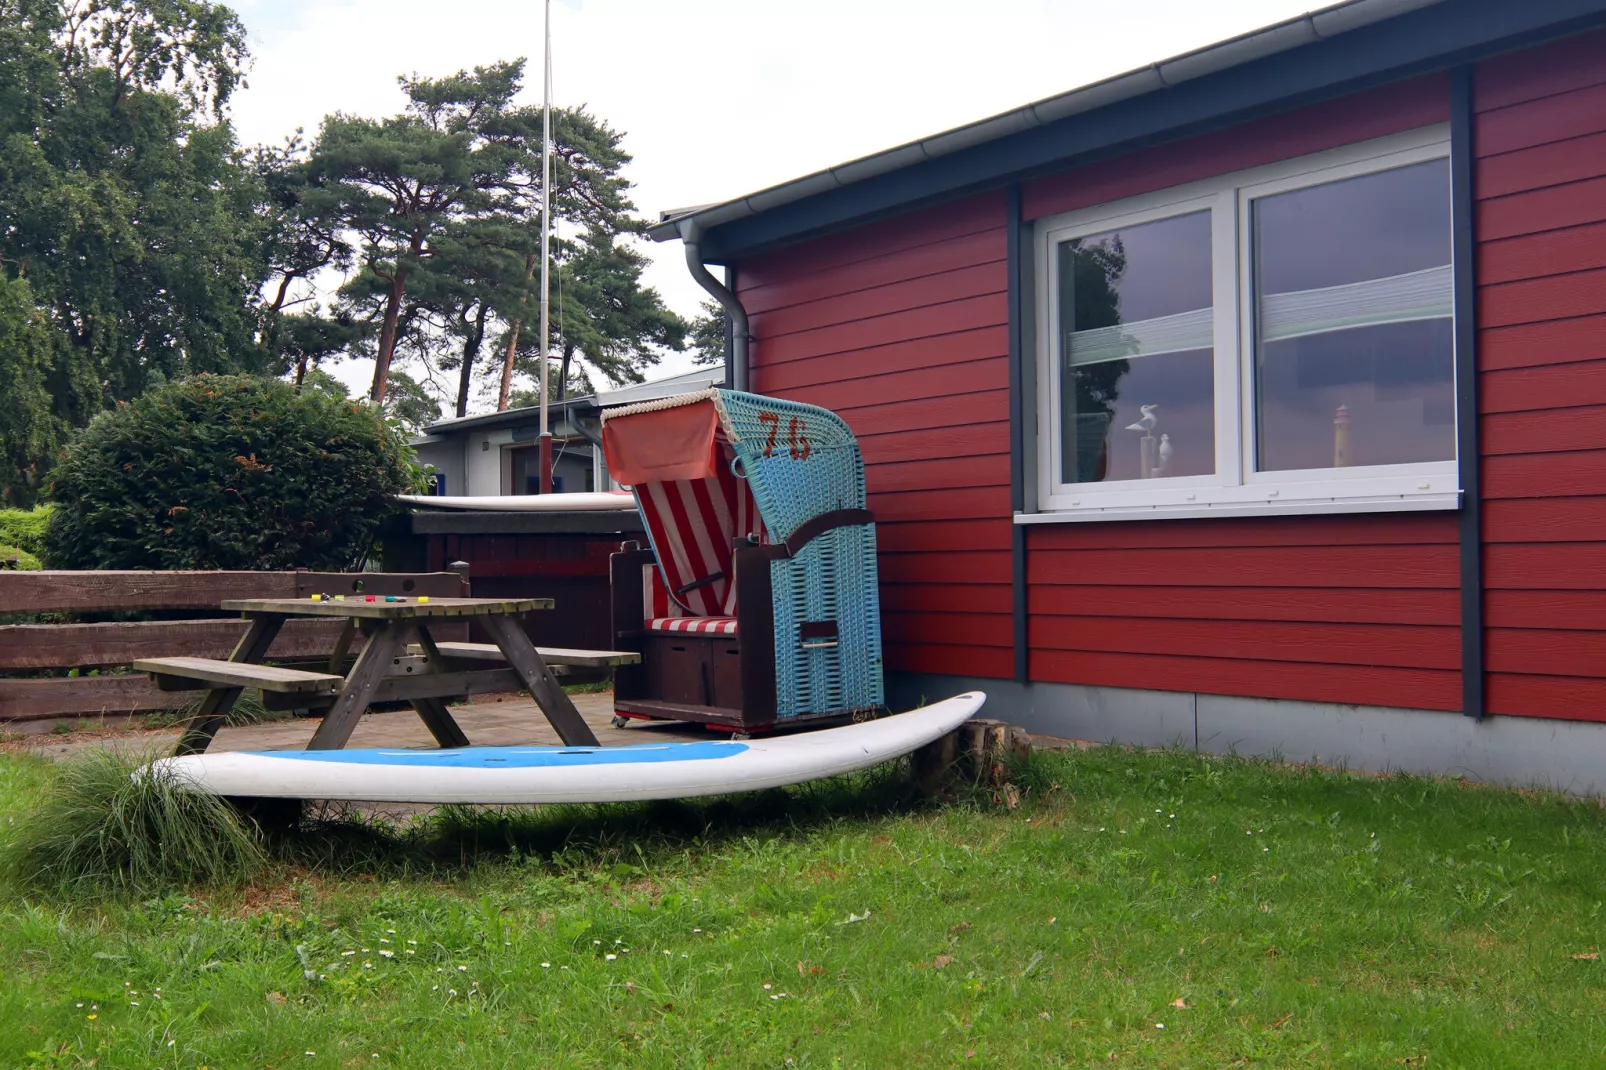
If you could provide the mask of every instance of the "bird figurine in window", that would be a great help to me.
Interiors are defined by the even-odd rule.
[[[1158,404],[1141,404],[1140,409],[1141,415],[1138,421],[1129,425],[1125,429],[1142,433],[1139,443],[1139,477],[1144,479],[1153,478],[1157,473],[1157,442],[1153,435],[1153,430],[1158,422],[1155,414]]]
[[[1140,408],[1141,416],[1138,421],[1126,427],[1125,429],[1147,433],[1152,432],[1157,422],[1157,418],[1154,412],[1159,406],[1155,404],[1142,404]]]
[[[1170,474],[1174,453],[1174,449],[1169,434],[1161,434],[1158,449],[1158,463],[1150,475],[1157,477]]]

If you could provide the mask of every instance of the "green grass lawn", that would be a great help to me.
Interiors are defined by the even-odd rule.
[[[970,796],[941,807],[909,798],[895,773],[706,804],[560,811],[502,819],[450,814],[401,838],[338,824],[282,847],[271,878],[245,890],[176,892],[142,901],[65,905],[0,890],[0,1065],[120,1067],[549,1066],[911,1067],[932,1066],[1598,1066],[1606,1064],[1605,837],[1598,803],[1404,777],[1378,779],[1255,762],[1103,748],[1038,755],[1020,777],[1027,796],[1013,811]],[[0,823],[36,798],[51,773],[41,761],[0,757]]]

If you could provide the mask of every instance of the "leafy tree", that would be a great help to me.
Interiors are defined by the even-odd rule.
[[[283,381],[251,377],[203,375],[157,388],[96,418],[73,442],[50,480],[54,504],[45,539],[45,560],[57,568],[348,569],[360,566],[394,494],[416,489],[416,470],[403,437],[372,406],[340,399],[315,388],[298,393]]]
[[[729,329],[729,318],[723,307],[713,300],[704,300],[700,306],[699,314],[691,323],[689,329],[689,347],[694,355],[694,363],[703,366],[723,363],[726,358],[726,340]]]
[[[292,313],[289,309],[314,301],[310,293],[313,277],[326,269],[349,270],[353,252],[340,223],[338,193],[315,179],[307,159],[307,151],[299,132],[281,147],[257,149],[252,162],[264,194],[265,233],[262,246],[269,278],[262,297],[259,337],[267,367],[279,375],[293,369],[295,383],[300,386],[310,365],[365,338],[368,329],[343,312],[328,317],[316,309]]]
[[[563,386],[571,379],[566,368],[578,355],[611,382],[641,381],[643,369],[658,361],[660,348],[683,349],[686,323],[665,307],[656,291],[639,284],[646,259],[617,239],[644,231],[645,223],[636,217],[622,169],[632,159],[622,148],[623,135],[581,109],[562,109],[553,112],[553,224],[566,223],[580,240],[555,239],[552,243],[554,285],[551,293],[553,346],[565,368],[556,381]],[[511,323],[504,341],[499,409],[508,408],[514,369],[533,372],[540,345],[521,336],[521,327],[538,316],[539,214],[528,201],[529,190],[520,206],[533,220],[528,230],[523,285],[511,303],[504,297],[497,308]],[[530,131],[539,146],[539,130]]]
[[[597,388],[587,373],[584,364],[576,364],[569,369],[568,378],[561,383],[558,378],[562,371],[561,363],[551,363],[549,369],[551,388],[549,396],[553,399],[584,396],[595,393]],[[530,386],[512,391],[510,395],[509,408],[529,408],[539,406],[541,399],[537,376],[538,370],[531,360],[531,378],[536,380]]]
[[[45,314],[38,309],[25,280],[7,280],[0,275],[0,397],[5,401],[0,407],[0,505],[30,507],[37,496],[41,463],[55,451],[64,435],[64,421],[56,414],[50,394],[50,377],[57,363],[64,339],[51,327]]]
[[[614,233],[599,228],[589,231],[559,266],[555,337],[562,364],[557,381],[560,401],[566,394],[571,366],[577,356],[612,383],[639,382],[664,349],[679,350],[685,348],[688,324],[664,305],[655,288],[642,286],[640,276],[648,261],[644,255],[620,242]]]
[[[256,301],[264,275],[260,183],[238,151],[222,110],[239,83],[244,57],[244,31],[227,7],[204,0],[0,0],[0,278],[26,281],[36,327],[55,335],[54,343],[37,342],[31,351],[50,355],[45,377],[55,424],[81,425],[112,401],[135,396],[154,380],[205,371],[258,366]],[[35,473],[49,464],[48,438],[32,437],[23,469]],[[15,455],[10,471],[0,472],[0,486],[18,501],[32,492],[17,482]]]
[[[299,388],[312,370],[326,359],[351,350],[367,340],[371,333],[371,325],[352,318],[342,309],[331,317],[314,312],[303,314],[285,314],[277,317],[271,328],[278,359],[272,365],[272,370],[293,372],[293,383]]]
[[[509,111],[524,66],[522,60],[478,68],[442,79],[404,78],[400,80],[409,102],[403,115],[376,121],[336,114],[326,119],[311,159],[313,179],[338,186],[343,224],[361,237],[362,272],[351,291],[356,299],[376,299],[380,310],[372,400],[382,402],[407,297],[409,277],[436,254],[433,243],[440,231],[453,221],[489,210],[493,191],[507,191],[527,175],[527,146],[502,132],[499,120]]]
[[[1066,243],[1061,252],[1061,273],[1072,293],[1073,322],[1066,327],[1066,331],[1086,331],[1121,324],[1120,296],[1116,286],[1125,273],[1127,260],[1123,240],[1117,235],[1093,244],[1078,239]],[[1076,372],[1078,410],[1112,416],[1120,393],[1121,380],[1130,369],[1130,362],[1124,358],[1077,367]],[[1062,341],[1062,351],[1069,352],[1069,336]]]
[[[1121,323],[1121,302],[1117,286],[1126,271],[1127,257],[1120,234],[1097,242],[1074,240],[1062,245],[1060,255],[1062,302],[1072,308],[1071,323],[1061,327],[1065,334],[1060,343],[1062,352],[1070,352],[1070,332],[1112,327]],[[1065,437],[1063,463],[1067,472],[1076,472],[1080,481],[1096,481],[1104,479],[1108,469],[1108,421],[1114,414],[1124,376],[1130,371],[1130,362],[1123,358],[1072,367],[1070,376],[1078,429]],[[1093,418],[1094,435],[1090,438],[1083,433],[1084,417]]]
[[[433,243],[433,256],[420,262],[410,281],[407,305],[401,317],[412,333],[398,329],[398,351],[406,341],[413,355],[427,367],[457,372],[456,395],[457,416],[467,415],[474,370],[481,364],[486,335],[494,333],[496,308],[502,303],[507,279],[522,279],[526,269],[519,223],[490,212],[478,216],[453,221],[441,229]]]
[[[390,386],[382,407],[386,416],[396,427],[410,434],[417,434],[424,427],[440,419],[439,403],[426,386],[398,369],[393,369]],[[312,367],[302,386],[303,391],[316,391],[341,401],[349,400],[350,393],[345,383],[320,368]]]

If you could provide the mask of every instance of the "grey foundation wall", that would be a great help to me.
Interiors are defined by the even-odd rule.
[[[1606,724],[1523,717],[1489,717],[1480,722],[1455,713],[1049,683],[1018,684],[1013,681],[925,674],[889,673],[886,683],[890,708],[900,711],[973,689],[989,695],[981,715],[1020,725],[1035,733],[1091,741],[1153,746],[1182,746],[1213,753],[1271,756],[1373,772],[1400,771],[1464,776],[1479,781],[1594,795],[1606,795]]]

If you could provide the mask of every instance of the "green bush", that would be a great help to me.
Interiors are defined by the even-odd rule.
[[[160,387],[97,418],[80,433],[52,474],[50,492],[54,502],[44,544],[44,559],[54,568],[255,569],[349,570],[362,564],[393,495],[415,489],[417,470],[403,436],[372,407],[310,391],[299,395],[284,381],[246,377],[205,375]]]
[[[31,510],[17,509],[0,509],[0,545],[12,546],[34,555],[42,553],[50,511],[49,506],[40,506]]]
[[[24,571],[33,571],[42,569],[42,565],[38,557],[16,546],[10,546],[0,543],[0,569],[12,569]]]

